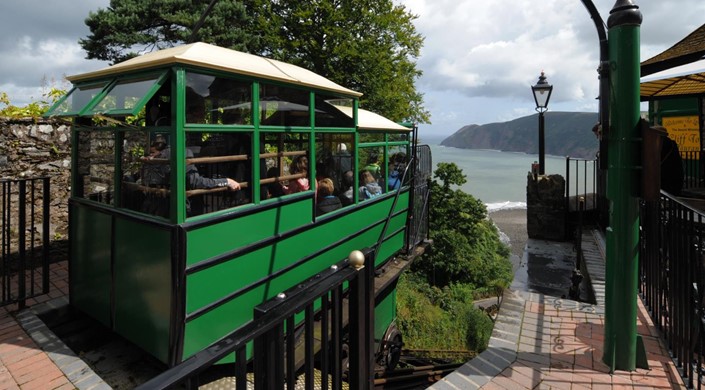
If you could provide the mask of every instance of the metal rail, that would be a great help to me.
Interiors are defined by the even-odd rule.
[[[306,389],[313,389],[313,372],[316,355],[313,346],[316,331],[314,327],[315,317],[314,303],[320,302],[319,318],[331,321],[321,321],[321,334],[333,334],[329,342],[325,336],[317,358],[324,369],[323,377],[327,381],[330,374],[332,389],[341,389],[343,385],[343,340],[342,323],[343,309],[359,320],[349,322],[348,331],[350,338],[348,345],[349,361],[348,378],[351,388],[368,389],[372,387],[372,350],[373,336],[368,325],[370,321],[363,318],[373,311],[374,300],[369,291],[374,279],[374,267],[368,252],[364,261],[369,265],[358,269],[344,261],[325,270],[317,275],[255,308],[254,319],[203,350],[138,387],[142,390],[174,388],[183,384],[191,387],[198,384],[198,375],[227,357],[235,356],[235,381],[238,388],[247,388],[248,355],[246,346],[254,341],[253,358],[255,387],[282,389],[285,383],[292,389],[296,378],[292,373],[295,369],[295,316],[304,316],[305,368]],[[348,299],[343,299],[343,285],[347,285]]]
[[[46,177],[25,179],[4,179],[0,180],[0,283],[0,306],[15,303],[20,310],[25,307],[27,299],[49,292],[49,251],[50,239],[49,234],[50,212],[50,179]]]
[[[468,351],[419,350],[404,350],[405,354],[400,358],[400,368],[382,373],[378,374],[374,381],[374,389],[394,390],[407,389],[417,389],[426,387],[438,381],[448,374],[454,371],[464,363],[451,363],[444,360],[428,357],[429,354],[473,354]]]
[[[671,354],[688,388],[701,388],[705,381],[703,374],[705,368],[705,214],[688,201],[672,197],[662,191],[659,200],[647,202],[641,204],[640,257],[638,277],[640,294],[651,315],[654,324],[662,333]]]

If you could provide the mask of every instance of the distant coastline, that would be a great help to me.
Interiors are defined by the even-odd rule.
[[[504,153],[531,156],[537,157],[537,155],[533,153],[522,151],[515,151],[495,149],[466,148],[463,148],[452,146],[443,145],[439,143],[435,144],[438,148],[449,148],[463,150],[472,150],[485,152],[489,152]],[[566,156],[559,155],[545,154],[546,157],[564,159]]]
[[[520,202],[504,201],[506,202],[489,203],[485,204],[487,208],[488,213],[504,210],[522,210],[527,208],[526,202]]]
[[[535,153],[538,149],[537,124],[538,120],[537,113],[505,122],[492,123],[481,125],[474,124],[465,126],[440,141],[439,145],[464,149],[483,150],[497,150],[506,152]],[[546,155],[563,156],[570,156],[576,158],[593,158],[598,148],[598,142],[591,130],[597,119],[597,113],[579,112],[548,112],[545,116],[545,147]]]

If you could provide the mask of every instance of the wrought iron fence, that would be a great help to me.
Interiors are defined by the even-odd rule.
[[[654,325],[662,331],[671,353],[688,387],[700,386],[705,382],[702,374],[704,369],[703,360],[705,349],[705,241],[705,214],[692,205],[666,195],[662,192],[659,201],[642,202],[641,213],[639,277],[639,289],[644,301],[650,312]]]
[[[681,153],[684,177],[683,188],[685,189],[703,187],[703,182],[702,175],[703,169],[699,151],[687,151]]]
[[[272,389],[295,388],[297,376],[303,376],[305,389],[314,389],[314,369],[321,371],[320,384],[316,384],[316,388],[327,389],[343,389],[345,380],[351,389],[369,389],[373,387],[374,367],[374,299],[373,295],[374,271],[372,251],[367,251],[364,263],[370,265],[358,269],[345,262],[325,270],[308,281],[280,294],[275,298],[255,308],[253,320],[212,345],[138,387],[137,389],[169,389],[185,384],[189,389],[199,385],[199,375],[216,363],[230,356],[235,358],[234,378],[237,389],[255,388]],[[251,368],[248,373],[248,347],[251,342],[253,347]],[[345,317],[355,319],[348,322],[346,337],[343,332]],[[303,322],[297,322],[303,315]]]
[[[17,303],[20,309],[24,308],[27,299],[49,292],[49,248],[50,240],[49,233],[50,211],[50,179],[46,177],[25,179],[0,179],[0,247],[0,305]]]
[[[429,187],[432,171],[432,157],[429,145],[419,145],[416,149],[415,163],[412,182],[412,189],[409,216],[409,228],[406,241],[406,248],[407,253],[412,252],[416,246],[428,237],[429,228],[428,224],[429,214],[430,190]]]
[[[566,156],[566,174],[565,178],[566,186],[566,211],[578,211],[580,206],[579,199],[584,198],[586,209],[593,209],[597,207],[597,159],[574,159]]]

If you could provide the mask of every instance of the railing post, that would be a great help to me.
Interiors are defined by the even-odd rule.
[[[0,222],[2,226],[0,233],[2,237],[0,248],[0,272],[2,295],[1,302],[6,302],[9,298],[9,278],[7,274],[9,268],[7,264],[9,257],[9,234],[11,221],[9,213],[10,209],[10,186],[11,182],[7,180],[0,180],[0,185],[2,185],[2,207],[0,208],[0,212],[2,216]]]
[[[374,334],[373,322],[374,302],[372,282],[374,277],[374,253],[370,250],[366,250],[364,255],[358,251],[352,251],[350,258],[351,262],[358,270],[358,276],[350,282],[350,319],[358,318],[357,321],[350,320],[350,353],[349,357],[350,367],[350,389],[371,390],[373,386],[373,368],[374,360],[373,356]],[[354,265],[353,261],[359,262],[361,256],[365,260],[359,265]]]
[[[575,300],[580,300],[580,284],[583,279],[581,268],[582,248],[582,236],[583,214],[585,206],[585,201],[584,197],[580,196],[579,201],[577,223],[575,237],[576,263],[573,272],[572,270],[571,281],[572,284],[569,291],[569,296]]]
[[[19,253],[18,284],[18,307],[20,310],[25,308],[26,304],[25,300],[26,298],[26,220],[26,180],[19,180],[19,193],[18,228],[19,238],[18,247]]]
[[[565,219],[564,226],[565,236],[568,240],[570,236],[570,176],[570,156],[566,156],[566,164],[565,183],[566,187],[565,198]]]
[[[50,282],[49,273],[49,257],[50,239],[49,235],[50,227],[50,202],[51,198],[50,185],[50,177],[45,177],[42,179],[43,183],[43,196],[42,203],[43,201],[42,220],[42,242],[43,246],[42,261],[42,290],[45,295],[49,292],[49,280]]]
[[[284,330],[283,323],[279,323],[270,330],[254,340],[254,351],[253,360],[254,368],[255,388],[272,390],[281,389],[284,387],[283,345],[284,341],[283,335]]]

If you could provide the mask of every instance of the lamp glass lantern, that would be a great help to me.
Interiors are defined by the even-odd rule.
[[[553,86],[547,82],[544,72],[541,72],[537,83],[531,87],[535,99],[536,105],[536,110],[540,112],[546,111],[549,100],[552,92]]]

